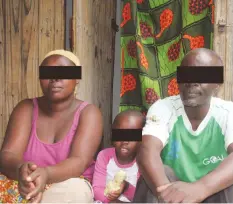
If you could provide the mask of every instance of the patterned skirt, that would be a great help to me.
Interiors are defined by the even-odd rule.
[[[7,177],[0,173],[0,203],[28,203],[28,201],[27,200],[22,198],[19,193],[18,188],[18,183],[17,181],[8,179]],[[52,185],[46,185],[45,190],[46,190]]]
[[[18,188],[18,183],[17,181],[8,179],[6,176],[0,173],[0,204],[5,203],[28,203],[29,201],[25,199],[23,199],[19,193]],[[84,179],[91,183],[91,181],[83,176],[80,176],[80,178]],[[45,190],[49,189],[50,188],[52,184],[48,184],[50,185],[46,185]]]

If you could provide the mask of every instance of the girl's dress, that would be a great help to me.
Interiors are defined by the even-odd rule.
[[[105,197],[104,192],[106,186],[108,182],[114,179],[115,174],[121,170],[125,171],[127,176],[126,180],[129,184],[129,186],[125,192],[118,198],[119,201],[126,202],[131,202],[133,199],[135,191],[136,185],[140,175],[138,166],[136,162],[136,159],[132,162],[128,164],[124,165],[119,164],[119,163],[116,156],[115,149],[116,148],[108,148],[103,150],[99,153],[96,161],[94,174],[93,179],[93,188],[95,199],[95,201],[99,201],[105,203],[109,203],[110,201]]]

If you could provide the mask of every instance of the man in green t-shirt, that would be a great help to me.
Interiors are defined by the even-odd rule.
[[[138,154],[137,160],[143,176],[139,180],[135,194],[134,202],[170,202],[174,203],[189,202],[233,202],[233,131],[233,102],[227,101],[213,97],[219,86],[218,84],[188,83],[179,84],[180,95],[165,98],[154,103],[148,111],[146,124],[143,130],[142,144]],[[181,66],[187,66],[187,70],[191,66],[223,66],[222,60],[214,51],[203,48],[190,51],[182,61]]]

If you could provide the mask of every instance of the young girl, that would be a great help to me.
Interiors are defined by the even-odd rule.
[[[99,201],[104,203],[117,202],[131,202],[133,199],[138,178],[139,178],[139,171],[138,166],[136,162],[136,155],[139,144],[139,142],[130,142],[122,141],[120,142],[113,142],[113,148],[108,148],[101,151],[98,155],[96,162],[94,174],[93,179],[93,186],[95,201]],[[141,129],[144,124],[144,116],[140,112],[132,110],[127,110],[129,111],[121,112],[115,119],[113,125],[113,129]],[[104,192],[108,183],[114,179],[114,176],[121,170],[126,173],[126,179],[122,182],[119,190],[114,192],[110,192],[106,196]]]

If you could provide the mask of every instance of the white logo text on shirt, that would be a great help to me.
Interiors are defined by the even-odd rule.
[[[224,159],[223,155],[219,156],[212,156],[208,158],[206,158],[203,160],[203,164],[205,165],[209,165],[211,162],[213,164],[224,160]]]

